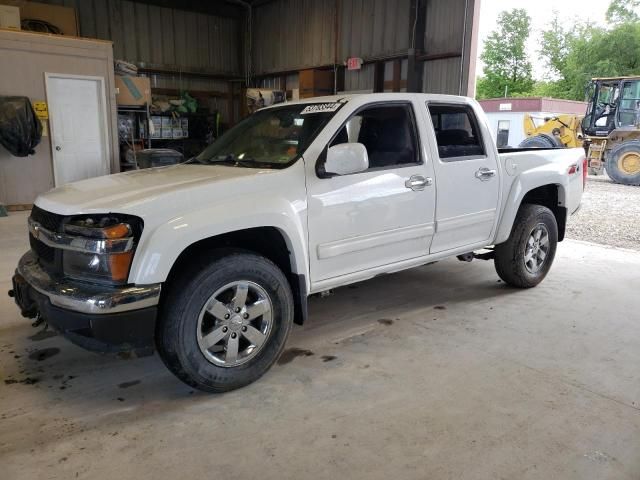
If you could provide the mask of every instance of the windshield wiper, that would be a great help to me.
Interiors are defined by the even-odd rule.
[[[208,163],[214,163],[231,164],[235,166],[239,166],[249,168],[260,168],[265,165],[251,157],[246,159],[238,159],[234,154],[229,154],[227,155],[219,155],[216,159],[212,159],[208,160]]]

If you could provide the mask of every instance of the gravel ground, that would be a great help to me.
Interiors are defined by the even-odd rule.
[[[569,238],[636,250],[640,250],[640,186],[628,186],[616,184],[606,177],[593,177],[589,176],[587,186],[582,201],[582,206],[578,213],[570,218],[566,235]]]

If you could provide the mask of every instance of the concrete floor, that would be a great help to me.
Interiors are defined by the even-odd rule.
[[[370,281],[311,302],[309,324],[295,328],[282,361],[254,385],[218,397],[192,391],[166,371],[157,356],[129,361],[87,353],[58,337],[38,336],[4,294],[12,268],[26,246],[25,214],[0,220],[0,379],[0,477],[10,479],[216,478],[233,479],[340,478],[393,479],[640,479],[640,297],[638,293],[639,253],[572,241],[563,242],[551,274],[536,290],[513,290],[498,281],[491,262],[476,261],[468,265],[452,260]]]

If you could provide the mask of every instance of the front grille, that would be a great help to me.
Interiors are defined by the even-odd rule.
[[[30,234],[29,236],[30,246],[33,251],[39,259],[43,262],[47,264],[53,264],[55,260],[55,249],[46,245],[42,242],[36,239]]]
[[[31,248],[38,258],[40,264],[48,270],[52,271],[61,270],[61,251],[53,248],[46,245],[29,234],[29,239]],[[52,213],[44,210],[34,205],[31,214],[31,218],[40,224],[45,229],[55,232],[60,232],[62,227],[62,223],[64,216]]]
[[[43,210],[38,207],[34,205],[31,212],[31,218],[35,221],[39,223],[43,227],[48,230],[56,232],[60,231],[64,217],[64,216],[56,214]]]

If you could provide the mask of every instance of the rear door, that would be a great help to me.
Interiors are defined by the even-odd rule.
[[[436,197],[436,230],[431,247],[431,254],[468,246],[475,246],[490,239],[497,218],[500,192],[500,172],[497,162],[497,157],[485,143],[486,135],[483,137],[478,119],[472,107],[465,103],[429,103],[428,108],[436,138],[438,155],[434,162],[437,186]]]

